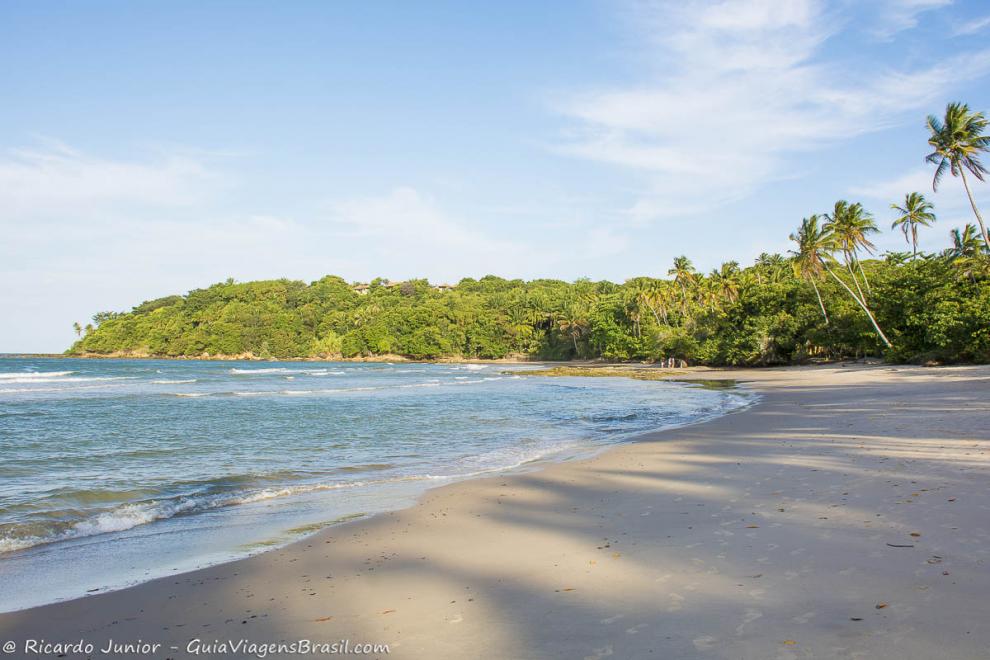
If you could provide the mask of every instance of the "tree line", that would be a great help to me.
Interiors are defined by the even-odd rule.
[[[79,337],[69,354],[121,354],[175,357],[222,356],[345,358],[398,355],[414,359],[527,357],[537,359],[679,360],[710,365],[766,365],[876,355],[893,361],[990,362],[990,237],[972,194],[968,175],[982,183],[987,172],[980,159],[990,146],[985,115],[953,102],[942,116],[927,119],[934,190],[947,174],[961,179],[977,223],[951,231],[948,246],[936,253],[920,253],[918,235],[937,223],[934,205],[918,191],[891,205],[891,230],[903,232],[908,251],[878,254],[873,238],[882,230],[861,203],[839,200],[827,212],[807,216],[791,236],[792,248],[787,255],[763,254],[748,268],[730,260],[707,274],[698,272],[686,256],[676,257],[665,278],[637,277],[620,284],[605,281],[509,280],[493,276],[463,279],[453,289],[438,289],[421,279],[396,284],[380,279],[360,288],[332,275],[308,284],[284,279],[241,283],[231,281],[143,303],[127,313],[100,312],[87,327],[74,324]]]

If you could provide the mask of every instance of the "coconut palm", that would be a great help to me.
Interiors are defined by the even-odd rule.
[[[913,258],[917,258],[918,226],[928,227],[937,220],[933,212],[934,207],[921,193],[913,192],[905,195],[904,206],[891,204],[891,208],[899,214],[890,227],[893,229],[900,227],[904,234],[906,240],[912,247]]]
[[[977,273],[986,271],[988,266],[986,258],[987,251],[984,244],[979,235],[977,228],[971,224],[967,224],[962,230],[956,229],[951,230],[950,235],[953,243],[952,247],[944,251],[943,255],[954,265],[962,276],[975,280]]]
[[[870,286],[858,257],[858,251],[862,249],[871,255],[876,246],[869,240],[868,235],[880,232],[870,214],[864,210],[860,203],[851,204],[845,200],[840,200],[835,203],[831,214],[825,214],[824,228],[834,239],[836,247],[842,251],[845,264],[861,297],[864,296],[853,268],[857,268],[862,276],[867,293],[870,293]]]
[[[819,224],[819,219],[818,215],[813,215],[803,220],[798,232],[790,234],[790,240],[797,243],[797,250],[790,250],[789,254],[793,256],[793,263],[795,275],[810,282],[815,292],[826,326],[830,323],[817,283],[824,276],[825,270],[824,260],[832,244],[831,236]]]
[[[578,340],[583,338],[590,331],[590,324],[587,311],[589,307],[584,299],[579,296],[577,300],[573,301],[561,310],[557,318],[557,325],[560,331],[566,335],[572,340],[575,358],[579,356]]]
[[[977,258],[983,251],[985,246],[981,245],[980,239],[975,226],[971,224],[966,224],[963,230],[956,228],[950,231],[950,236],[954,245],[947,252],[950,257],[957,258]]]
[[[791,234],[790,238],[798,244],[798,250],[790,253],[795,256],[795,261],[801,264],[800,268],[811,276],[822,269],[842,286],[867,315],[878,335],[889,349],[892,345],[883,332],[862,295],[858,295],[846,282],[835,273],[831,265],[837,263],[831,253],[842,245],[831,229],[826,221],[819,230],[817,215],[803,220],[801,226],[796,234]],[[825,315],[824,305],[820,306]]]
[[[989,123],[983,112],[971,112],[967,104],[955,103],[948,103],[943,120],[929,114],[927,124],[930,134],[928,142],[934,151],[926,156],[926,161],[936,166],[933,182],[933,190],[937,190],[938,185],[946,171],[961,178],[971,206],[980,228],[980,233],[987,248],[990,249],[990,238],[982,217],[976,205],[966,177],[967,170],[982,182],[987,171],[979,159],[980,153],[990,150],[990,136],[983,134]]]
[[[723,263],[719,269],[714,269],[709,277],[716,292],[721,299],[733,303],[738,300],[739,292],[740,270],[738,262],[731,261]]]
[[[764,252],[755,260],[755,273],[758,284],[779,282],[786,270],[787,262],[780,254],[772,254]]]
[[[669,269],[667,274],[673,277],[681,292],[682,312],[686,315],[687,311],[688,289],[697,281],[697,274],[692,263],[685,255],[674,258],[673,267]]]

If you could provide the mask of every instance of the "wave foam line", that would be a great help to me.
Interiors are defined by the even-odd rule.
[[[67,376],[77,372],[74,371],[60,371],[56,372],[4,372],[0,373],[0,380],[15,379],[15,378],[38,379]]]

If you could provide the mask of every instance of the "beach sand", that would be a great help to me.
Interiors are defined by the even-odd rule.
[[[538,471],[462,482],[428,492],[413,508],[327,529],[295,544],[247,559],[83,599],[0,615],[0,642],[86,640],[99,649],[108,640],[162,642],[162,650],[138,657],[186,658],[189,639],[270,642],[301,639],[389,644],[392,658],[724,658],[760,660],[792,658],[990,658],[990,367],[922,368],[859,365],[692,373],[692,378],[738,378],[763,396],[759,405],[704,424],[649,435],[586,460],[550,465]]]

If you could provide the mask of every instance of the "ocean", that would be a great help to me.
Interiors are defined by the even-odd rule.
[[[751,403],[752,396],[739,389],[710,389],[683,383],[608,378],[524,376],[539,365],[115,360],[0,357],[0,610],[14,610],[119,587],[241,557],[287,543],[332,524],[410,505],[425,489],[473,476],[536,468],[542,461],[581,457],[648,431],[680,426],[715,417]]]

